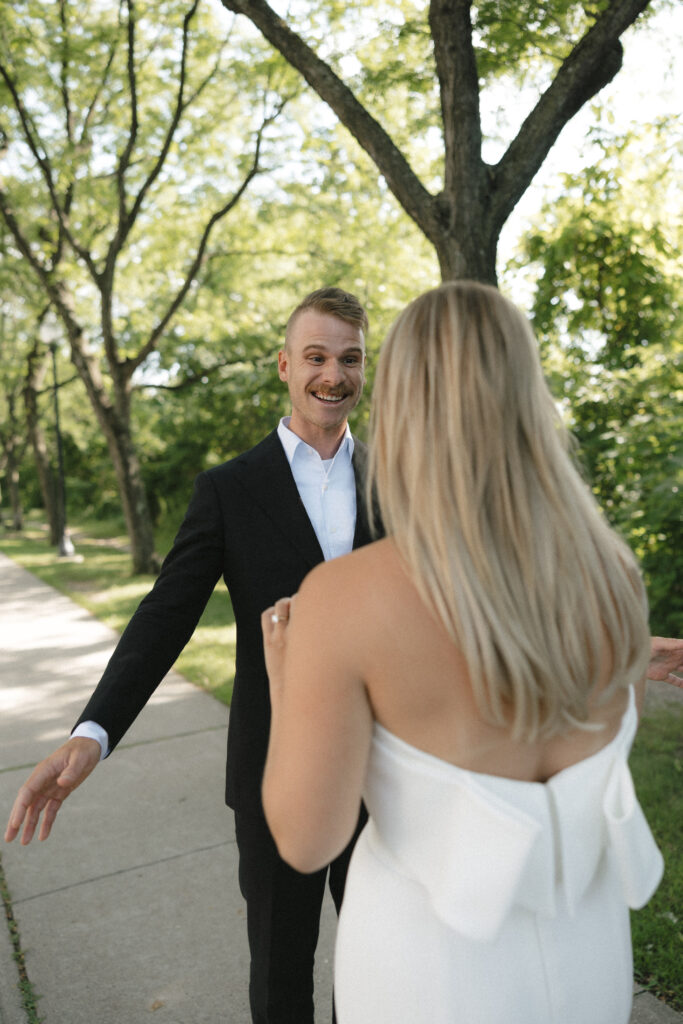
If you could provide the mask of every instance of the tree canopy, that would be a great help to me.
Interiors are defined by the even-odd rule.
[[[250,49],[240,46],[231,62],[225,54],[229,41],[216,45],[214,26],[200,11],[199,0],[190,4],[172,0],[159,4],[128,0],[118,8],[64,1],[45,6],[28,0],[14,5],[0,46],[0,78],[6,113],[3,130],[10,173],[0,188],[0,210],[14,245],[34,274],[47,304],[53,307],[107,444],[117,477],[137,571],[150,570],[156,563],[151,519],[131,427],[131,399],[134,373],[148,361],[196,282],[215,228],[235,208],[254,178],[262,171],[268,131],[286,101],[286,91],[273,91],[276,61],[266,58],[245,69]]]
[[[314,0],[282,9],[278,28],[338,99],[333,109],[256,27],[215,0],[127,0],[118,5],[22,0],[7,6],[0,46],[2,165],[0,188],[0,470],[16,526],[23,501],[50,509],[54,439],[49,355],[40,328],[50,321],[57,338],[57,367],[70,507],[80,514],[110,515],[125,509],[136,568],[154,567],[153,523],[166,513],[180,514],[196,472],[253,445],[288,409],[274,359],[289,312],[303,294],[324,283],[356,291],[371,315],[369,383],[353,427],[363,435],[375,351],[392,319],[414,295],[447,276],[501,277],[503,290],[531,311],[548,375],[577,439],[586,473],[608,515],[638,552],[648,575],[655,627],[673,632],[680,609],[671,595],[680,545],[677,505],[680,493],[680,342],[673,125],[663,120],[616,134],[600,118],[600,97],[584,110],[595,126],[582,142],[585,167],[565,176],[539,212],[511,268],[496,253],[505,181],[524,185],[569,110],[567,96],[589,96],[616,66],[624,24],[647,4],[548,2],[419,3],[407,0],[366,4]],[[586,49],[608,61],[571,93],[563,76],[586,74]],[[455,60],[475,62],[469,78],[447,78]],[[275,13],[261,2],[239,5],[269,21]],[[456,19],[439,33],[439,17]]]
[[[566,0],[547,2],[505,0],[477,3],[468,0],[431,0],[428,6],[410,1],[376,5],[368,15],[360,3],[350,5],[326,0],[290,10],[285,21],[265,0],[221,0],[228,10],[245,15],[308,82],[373,160],[394,196],[435,248],[444,279],[467,277],[496,284],[497,245],[501,230],[568,121],[616,75],[622,64],[621,36],[648,6],[649,0],[606,0],[591,6]],[[496,164],[483,159],[480,91],[491,77],[505,70],[518,80],[528,79],[534,67],[540,95]],[[368,48],[354,44],[373,30],[381,50],[388,35],[396,43],[387,65],[365,72],[362,59]],[[411,164],[405,133],[438,158],[422,176]],[[342,77],[347,53],[357,56],[349,84]],[[383,124],[382,113],[394,102],[393,116]]]

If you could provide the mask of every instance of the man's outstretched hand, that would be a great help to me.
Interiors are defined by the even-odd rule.
[[[683,688],[683,640],[670,638],[651,637],[651,658],[648,669],[648,678],[654,680],[665,681]]]
[[[21,842],[23,846],[31,842],[40,820],[39,840],[44,840],[48,838],[57,813],[66,797],[84,781],[100,760],[101,750],[98,741],[89,738],[77,737],[71,739],[37,765],[28,779],[20,789],[10,815],[5,836],[7,842],[13,841],[23,827]]]

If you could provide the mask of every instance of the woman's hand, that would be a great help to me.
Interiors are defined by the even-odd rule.
[[[265,660],[270,684],[271,704],[282,688],[284,677],[284,668],[289,626],[289,621],[294,598],[280,598],[274,605],[266,609],[262,614],[261,621],[263,636]]]

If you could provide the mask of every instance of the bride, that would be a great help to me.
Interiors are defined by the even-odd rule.
[[[663,863],[635,797],[627,761],[643,697],[649,650],[646,597],[634,557],[604,519],[569,457],[567,439],[544,381],[532,333],[523,315],[493,287],[457,281],[418,297],[397,319],[381,351],[373,395],[368,493],[377,504],[387,537],[313,570],[294,600],[281,599],[262,618],[274,713],[262,795],[268,822],[283,857],[301,872],[313,871],[330,862],[350,841],[363,797],[371,818],[353,854],[339,926],[335,963],[335,997],[339,1024],[626,1024],[631,1011],[632,967],[628,907],[642,907],[659,883]]]

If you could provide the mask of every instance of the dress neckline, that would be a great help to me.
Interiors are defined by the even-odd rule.
[[[481,779],[488,779],[519,786],[546,786],[554,780],[585,765],[605,757],[616,746],[622,743],[625,732],[634,734],[637,721],[634,686],[630,685],[627,706],[622,716],[619,728],[613,738],[599,750],[567,766],[551,776],[544,782],[511,778],[507,776],[492,774],[462,767],[421,749],[398,736],[375,720],[373,724],[374,737],[380,744],[396,755],[401,753],[414,761],[421,762],[424,766],[444,772],[451,771],[456,774],[471,776]]]

